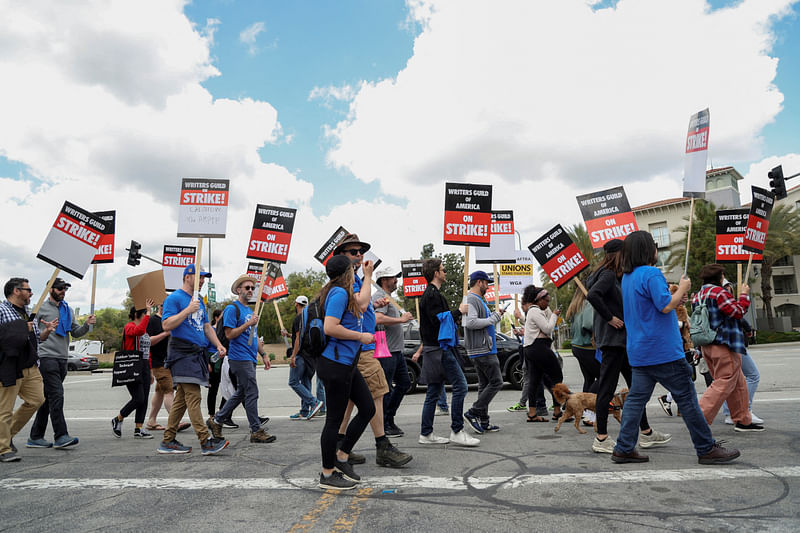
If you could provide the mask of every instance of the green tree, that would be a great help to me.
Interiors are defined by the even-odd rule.
[[[800,218],[795,210],[790,205],[782,204],[774,208],[771,215],[765,245],[761,270],[761,297],[768,321],[769,329],[774,329],[772,302],[772,288],[771,284],[772,270],[775,262],[787,256],[800,254]]]
[[[442,260],[442,265],[446,272],[446,278],[440,289],[451,309],[455,309],[460,305],[463,295],[464,263],[464,258],[463,254],[455,253],[435,254],[434,245],[431,243],[423,245],[420,255],[420,259],[427,259],[435,257]],[[402,306],[406,309],[411,309],[415,308],[415,303],[410,298],[407,302],[402,292],[402,286],[398,290],[399,300]]]

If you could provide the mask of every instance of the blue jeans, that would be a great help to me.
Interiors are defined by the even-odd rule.
[[[441,389],[441,393],[439,399],[437,400],[437,404],[441,409],[446,411],[449,409],[447,401],[446,387],[445,389],[444,383]]]
[[[405,394],[408,390],[411,384],[405,359],[401,351],[391,352],[392,358],[381,358],[379,361],[384,371],[390,391],[383,397],[384,415],[385,424],[390,424],[394,422],[394,418]]]
[[[314,369],[306,361],[302,356],[298,355],[295,359],[295,368],[290,368],[288,385],[301,398],[301,406],[300,413],[306,415],[313,409],[317,401],[314,397],[311,391],[311,380],[314,374]],[[319,392],[319,384],[317,389]]]
[[[247,361],[229,360],[230,372],[236,376],[237,382],[237,388],[235,392],[226,402],[222,409],[216,413],[215,418],[218,421],[229,419],[234,409],[241,403],[243,403],[250,428],[253,433],[257,432],[261,426],[258,414],[258,410],[257,406],[259,394],[256,375],[256,363],[252,361]]]
[[[682,418],[688,430],[698,456],[704,455],[710,451],[715,442],[708,424],[699,406],[697,395],[692,378],[692,371],[685,358],[668,363],[638,367],[632,367],[632,381],[622,414],[621,427],[615,451],[628,454],[634,450],[638,437],[640,421],[657,382],[670,391],[681,412]]]
[[[748,406],[752,412],[752,402],[760,381],[760,373],[752,357],[748,354],[743,354],[741,359],[742,363],[741,369],[746,381],[748,392],[749,401]],[[723,415],[728,416],[730,412],[726,401],[723,405]]]
[[[463,404],[468,390],[466,380],[454,353],[449,349],[442,352],[441,363],[447,379],[452,385],[451,413],[451,430],[456,433],[462,430],[464,426],[463,415]],[[438,383],[428,383],[425,400],[423,405],[421,427],[421,435],[426,436],[432,433],[436,406],[444,390],[444,382]]]
[[[323,402],[323,409],[325,409],[326,398],[324,385],[317,374],[316,385],[316,396],[317,400]]]

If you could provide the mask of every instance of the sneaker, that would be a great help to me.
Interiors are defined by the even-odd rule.
[[[38,439],[31,439],[29,438],[26,444],[26,448],[49,448],[53,447],[53,443],[42,438]]]
[[[671,408],[671,402],[668,402],[666,398],[666,394],[658,397],[658,402],[665,413],[669,416],[673,416],[673,414]]]
[[[349,462],[345,461],[341,461],[337,459],[335,462],[334,470],[340,472],[345,479],[346,479],[357,483],[361,481],[361,477],[356,473],[353,467]]]
[[[418,439],[418,444],[446,444],[450,442],[449,438],[441,437],[437,436],[432,433],[428,435],[420,435]]]
[[[208,418],[206,424],[215,439],[216,438],[220,439],[224,437],[222,433],[223,424],[219,423],[213,416]]]
[[[698,463],[707,465],[712,464],[720,464],[729,462],[734,460],[740,456],[739,450],[735,449],[727,449],[721,446],[721,441],[717,441],[712,447],[710,451],[704,455],[698,457]]]
[[[10,447],[12,452],[17,453],[18,451],[17,447],[14,444],[12,439],[10,442]]]
[[[123,422],[116,417],[114,417],[111,421],[112,432],[116,438],[122,438],[122,426]]]
[[[54,448],[63,449],[69,447],[75,446],[79,444],[79,439],[76,437],[72,437],[67,434],[65,434],[55,440],[54,444]]]
[[[266,431],[266,424],[269,422],[270,418],[268,417],[261,417],[259,416],[258,418],[260,423],[260,427]]]
[[[527,407],[521,403],[519,402],[518,402],[513,405],[507,408],[507,411],[511,412],[526,411]]]
[[[639,446],[643,448],[648,448],[657,446],[662,445],[668,443],[671,439],[671,434],[662,433],[656,430],[651,428],[651,432],[649,435],[641,434],[639,436]]]
[[[734,423],[730,415],[727,415],[725,419],[724,423],[728,425],[733,425]]]
[[[471,428],[478,434],[483,434],[483,429],[479,419],[468,410],[463,414],[464,418],[468,423]]]
[[[615,450],[612,454],[612,461],[616,463],[641,463],[649,461],[649,456],[639,454],[635,448],[633,451],[626,453],[619,452]]]
[[[272,435],[267,434],[265,430],[262,428],[255,432],[251,432],[250,437],[250,443],[270,443],[275,441],[276,437]]]
[[[234,422],[233,422],[231,417],[226,418],[228,419],[223,420],[221,424],[223,428],[234,429],[238,429],[240,426]]]
[[[16,462],[21,460],[21,459],[13,450],[3,454],[0,454],[0,462]]]
[[[490,423],[486,423],[481,425],[484,432],[498,432],[500,431],[500,427],[496,425],[494,425]]]
[[[615,440],[610,438],[610,436],[605,439],[606,440],[601,441],[595,436],[592,446],[592,451],[599,453],[604,453],[613,454],[614,448],[616,444]]]
[[[401,451],[389,441],[383,441],[376,446],[376,464],[380,466],[385,466],[395,468],[402,467],[413,459],[412,455]]]
[[[751,418],[751,422],[755,424],[763,424],[764,422],[764,420],[754,414],[755,413],[750,412]]]
[[[757,424],[752,422],[748,425],[742,424],[737,422],[734,426],[734,431],[741,432],[763,432],[765,429],[763,425]]]
[[[385,436],[391,438],[395,438],[404,436],[404,431],[398,427],[394,423],[390,423],[385,426]]]
[[[318,415],[323,416],[325,416],[327,413],[326,409],[322,408],[318,413]]]
[[[323,489],[336,490],[349,490],[356,487],[357,483],[353,481],[344,478],[341,472],[335,470],[327,479],[321,472],[320,475],[319,487]]]
[[[450,435],[449,440],[451,444],[463,446],[468,447],[474,447],[479,445],[480,441],[479,439],[469,436],[463,429],[457,433],[452,431]]]
[[[297,412],[297,413],[290,415],[289,414],[289,419],[292,420],[304,420],[307,418],[307,414],[303,414],[302,412]]]
[[[306,418],[306,420],[310,420],[315,416],[316,416],[321,409],[323,405],[324,405],[322,401],[317,400],[316,404],[315,405],[308,414]]]
[[[366,463],[366,457],[362,454],[357,453],[352,450],[349,455],[348,462],[352,465],[357,465]]]
[[[201,452],[203,456],[217,454],[229,445],[229,441],[228,441],[223,438],[212,437],[207,439],[204,443],[201,443],[202,452]]]
[[[438,416],[449,415],[449,409],[447,408],[443,408],[439,406],[437,406],[435,414],[435,416]]]
[[[143,428],[135,428],[134,433],[134,438],[139,439],[153,439],[153,435],[147,431]]]
[[[192,447],[183,445],[177,440],[173,439],[172,441],[166,442],[162,441],[157,451],[158,453],[163,454],[186,454],[192,452]]]

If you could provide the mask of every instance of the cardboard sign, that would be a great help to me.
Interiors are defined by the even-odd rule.
[[[745,237],[742,245],[743,249],[755,253],[763,253],[769,225],[769,220],[774,205],[775,195],[771,191],[754,186],[752,186],[752,201],[745,233]]]
[[[408,260],[406,261],[401,261],[402,281],[403,295],[406,297],[421,297],[427,287],[427,282],[422,272],[423,260]]]
[[[251,259],[281,263],[287,263],[296,211],[290,208],[270,206],[258,204],[256,208],[255,216],[246,258]]]
[[[489,247],[491,243],[491,208],[492,186],[471,184],[445,183],[444,244],[461,245],[469,245],[481,247]]]
[[[624,240],[628,234],[638,230],[638,226],[623,188],[619,186],[614,188],[582,195],[576,197],[594,250],[602,248],[605,243],[614,239]]]
[[[488,248],[482,247],[476,249],[476,264],[511,263],[514,259],[516,250],[513,211],[491,211],[490,239],[490,245]]]
[[[517,251],[517,258],[515,263],[505,264],[498,265],[499,284],[501,293],[516,294],[523,294],[525,287],[533,283],[534,269],[533,258],[528,250]]]
[[[106,227],[102,234],[96,253],[91,264],[113,263],[114,259],[115,227],[115,211],[94,212],[94,214],[106,223]]]
[[[691,116],[688,129],[685,146],[685,159],[683,189],[683,197],[689,197],[704,198],[706,185],[706,170],[710,124],[710,114],[707,108]]]
[[[589,267],[589,264],[561,225],[557,225],[543,236],[529,246],[529,249],[557,288],[562,286],[576,276],[583,270]]]
[[[147,273],[134,276],[127,278],[131,296],[135,309],[144,309],[148,298],[153,299],[156,304],[161,304],[166,297],[164,277],[161,269]]]
[[[486,293],[484,294],[484,298],[489,305],[494,305],[495,301],[495,284],[490,284],[487,289]],[[506,301],[514,298],[511,294],[504,294],[503,294],[502,290],[499,298],[501,302]]]
[[[65,201],[36,257],[82,280],[85,273],[95,256],[105,231],[107,223],[94,214],[79,207],[69,202]]]
[[[229,195],[229,180],[225,179],[191,178],[183,178],[181,186],[177,237],[181,237],[212,238],[224,238],[226,230],[227,210]]]
[[[164,284],[167,291],[171,292],[180,288],[183,284],[183,270],[190,264],[195,263],[196,246],[168,245],[164,245],[163,250],[162,263]]]
[[[315,257],[321,264],[325,265],[332,255],[335,248],[349,233],[346,229],[340,226],[318,251],[315,255]]]
[[[273,300],[287,296],[288,296],[288,289],[280,267],[280,266],[274,263],[269,263],[267,267],[266,278],[263,291],[267,293],[267,300]]]
[[[745,232],[748,220],[749,209],[734,209],[730,210],[716,210],[716,263],[726,263],[743,262],[749,260],[750,254],[742,248],[744,242]],[[763,260],[763,255],[757,254],[752,256],[755,263]]]

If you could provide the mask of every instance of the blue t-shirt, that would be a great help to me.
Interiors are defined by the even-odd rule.
[[[376,326],[376,319],[373,305],[371,301],[362,315],[362,331],[374,334]],[[356,274],[354,282],[354,294],[359,293],[363,285],[362,281]],[[362,351],[375,350],[375,342],[367,345],[362,345]]]
[[[486,329],[492,343],[491,350],[486,353],[473,355],[469,358],[475,358],[493,354],[497,355],[496,334],[495,325],[489,325]],[[483,298],[481,298],[481,302],[484,308],[485,316],[490,316],[491,312],[488,306]]]
[[[632,273],[623,275],[622,282],[623,305],[627,335],[627,351],[630,365],[634,367],[656,365],[675,361],[684,358],[683,345],[678,325],[677,316],[674,310],[665,314],[660,311],[670,303],[672,298],[666,279],[658,268],[650,266],[639,266]]]
[[[241,361],[248,361],[257,362],[258,337],[254,334],[249,345],[250,333],[254,326],[250,326],[243,331],[239,336],[229,340],[228,356],[230,360]],[[251,318],[253,314],[250,308],[241,304],[238,300],[232,305],[228,305],[225,309],[222,316],[223,323],[223,327],[230,328],[236,328],[241,326]],[[236,319],[237,307],[239,311],[239,319]]]
[[[204,329],[205,324],[209,322],[205,307],[201,298],[200,300],[200,309],[195,313],[191,315],[170,332],[172,336],[204,347],[208,344]],[[192,297],[182,289],[178,289],[168,296],[163,303],[163,310],[162,321],[178,314],[190,305]]]
[[[330,316],[338,318],[342,326],[353,331],[361,332],[362,322],[347,309],[348,295],[342,287],[333,287],[328,293],[324,303],[324,312],[326,317]],[[322,355],[330,360],[351,366],[362,343],[356,340],[343,340],[328,336],[327,343]]]

